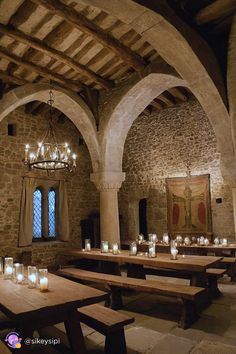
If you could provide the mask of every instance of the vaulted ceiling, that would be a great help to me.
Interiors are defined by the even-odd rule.
[[[13,87],[30,82],[54,82],[63,87],[67,87],[81,95],[90,106],[94,105],[101,90],[109,90],[136,71],[140,71],[152,62],[163,62],[163,60],[153,47],[129,26],[118,19],[93,6],[87,6],[71,0],[0,0],[0,76],[1,82],[0,89],[2,95]],[[231,21],[236,9],[236,0],[168,0],[169,4],[183,20],[193,27],[212,45],[215,52],[221,52],[218,47],[226,44]],[[147,109],[147,113],[152,109],[160,110],[167,107],[171,107],[188,99],[190,94],[186,89],[177,87],[166,91],[156,98]],[[25,109],[27,113],[36,114],[47,114],[48,106],[43,103],[35,101],[26,105]],[[217,36],[224,39],[224,43],[214,43]],[[57,112],[58,119],[63,120],[62,112]],[[220,55],[219,60],[224,64],[224,60]]]

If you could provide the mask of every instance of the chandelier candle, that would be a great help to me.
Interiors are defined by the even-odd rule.
[[[47,103],[50,107],[50,116],[49,121],[48,128],[39,143],[31,145],[27,144],[25,145],[24,164],[29,166],[30,169],[37,169],[49,171],[63,170],[67,170],[71,172],[76,168],[76,154],[72,153],[71,149],[69,147],[68,143],[60,144],[57,140],[55,128],[53,122],[53,102],[54,104],[53,93],[51,89],[49,92],[49,99]]]
[[[13,277],[13,258],[11,257],[6,257],[4,260],[5,264],[4,265],[4,279],[12,279]]]
[[[28,287],[31,288],[36,288],[37,284],[37,268],[34,266],[28,266]]]

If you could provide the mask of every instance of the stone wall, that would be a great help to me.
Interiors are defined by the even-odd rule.
[[[10,255],[15,256],[24,251],[32,251],[32,261],[34,264],[47,266],[55,263],[57,251],[61,248],[74,245],[81,246],[81,232],[80,221],[88,216],[91,212],[98,211],[99,203],[99,195],[94,185],[90,181],[89,177],[92,170],[89,153],[85,145],[79,146],[78,144],[80,136],[78,131],[70,120],[66,119],[64,123],[57,123],[57,131],[58,141],[64,142],[66,141],[71,145],[72,150],[76,152],[78,165],[76,172],[71,174],[59,172],[55,174],[55,179],[62,178],[67,180],[67,187],[69,202],[70,230],[70,242],[66,243],[56,241],[39,243],[33,243],[31,247],[18,248],[19,217],[22,186],[22,177],[30,174],[27,168],[23,165],[22,160],[24,153],[24,145],[27,143],[32,144],[39,141],[43,135],[47,127],[47,119],[41,116],[25,115],[23,107],[20,107],[5,118],[0,124],[0,163],[1,167],[0,182],[0,255]],[[16,124],[16,136],[8,136],[7,131],[7,127],[8,123]],[[45,172],[35,172],[34,175],[49,178]]]
[[[216,139],[212,128],[203,110],[196,100],[192,100],[177,107],[164,110],[160,114],[156,111],[149,115],[142,114],[137,118],[129,132],[125,144],[123,162],[123,170],[127,175],[119,194],[120,204],[120,212],[122,216],[121,231],[121,238],[136,238],[139,231],[139,226],[137,222],[138,214],[138,203],[140,199],[147,198],[147,208],[148,232],[154,232],[160,235],[167,230],[167,207],[165,187],[165,178],[186,176],[186,161],[191,160],[191,175],[210,174],[212,216],[213,234],[228,236],[234,239],[234,228],[232,198],[232,193],[230,188],[223,180],[220,169],[220,157],[216,147]],[[222,204],[216,204],[216,198],[222,198]]]

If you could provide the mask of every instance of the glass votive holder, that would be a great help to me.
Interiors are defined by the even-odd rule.
[[[15,263],[14,266],[15,273],[14,275],[16,283],[21,284],[23,282],[24,278],[24,268],[23,264],[17,263]]]
[[[141,244],[144,240],[144,235],[143,234],[139,234],[138,237],[139,244],[140,242]]]
[[[136,242],[132,242],[130,245],[130,254],[129,252],[130,256],[136,256],[137,254],[137,246]]]
[[[120,253],[119,248],[119,244],[117,243],[113,243],[112,246],[112,252],[115,256],[116,255]]]
[[[0,257],[0,274],[3,274],[3,259],[4,258]]]
[[[164,233],[163,236],[163,244],[168,245],[169,245],[169,237],[167,233]]]
[[[39,269],[38,271],[39,287],[39,288],[41,292],[45,292],[48,291],[48,270],[46,269]]]
[[[215,246],[219,246],[220,242],[219,238],[217,237],[215,237],[213,242]]]
[[[156,257],[155,243],[153,242],[149,242],[148,255],[151,259],[152,258]]]
[[[90,239],[85,239],[85,251],[91,251],[91,243]]]
[[[4,262],[4,279],[12,279],[13,277],[13,258],[11,257],[5,257]]]
[[[28,266],[28,287],[31,288],[36,288],[37,284],[37,268],[34,266]]]
[[[101,241],[101,253],[108,253],[109,251],[109,245],[108,241]]]
[[[172,248],[172,246],[170,252],[171,250],[171,258],[172,260],[176,260],[177,258],[178,250],[176,248]]]
[[[228,246],[228,242],[227,238],[223,238],[221,241],[221,245],[225,247]]]

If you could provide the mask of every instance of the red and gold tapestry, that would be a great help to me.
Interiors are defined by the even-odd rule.
[[[205,234],[211,232],[211,218],[210,195],[210,175],[198,175],[200,176],[179,177],[166,179],[167,198],[168,218],[168,231],[172,234]]]

